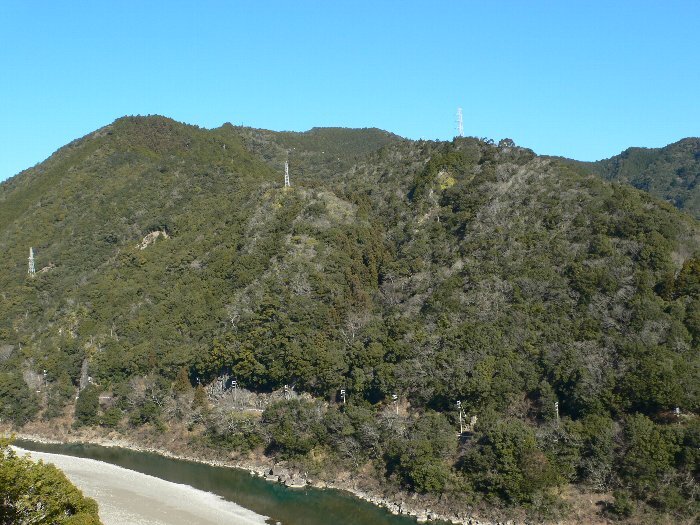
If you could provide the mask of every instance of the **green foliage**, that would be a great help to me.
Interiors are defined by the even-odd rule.
[[[423,172],[418,175],[410,194],[412,199],[425,198],[433,185],[437,185],[438,189],[447,189],[454,185],[457,177],[462,178],[468,173],[469,169],[481,159],[482,154],[476,140],[468,139],[462,143],[460,148],[455,148],[448,144],[444,144],[443,151],[431,157]]]
[[[75,415],[76,423],[80,425],[96,425],[99,421],[99,390],[95,385],[90,385],[80,391],[75,407]]]
[[[237,412],[230,412],[223,417],[219,415],[211,418],[207,429],[206,440],[209,445],[221,449],[231,451],[248,452],[264,444],[264,434],[262,429],[256,416],[252,414],[241,413]]]
[[[97,505],[95,501],[86,497],[68,480],[64,474],[53,465],[33,462],[28,458],[18,456],[9,446],[8,440],[0,440],[0,507],[0,523],[8,525],[30,523],[40,525],[101,525]]]
[[[537,444],[534,429],[518,420],[501,420],[487,426],[477,433],[473,444],[467,451],[463,460],[463,469],[476,488],[490,495],[498,495],[511,502],[524,503],[531,502],[534,496],[551,487],[557,485],[561,481],[549,457],[541,451]]]
[[[622,519],[631,517],[635,509],[634,501],[629,494],[623,491],[615,491],[613,494],[614,498],[613,502],[608,506],[607,510],[609,514],[616,518]]]
[[[164,430],[161,420],[160,421],[161,410],[160,406],[152,400],[147,400],[136,409],[131,412],[129,416],[129,424],[132,426],[140,426],[149,423],[155,425],[157,429]]]
[[[119,408],[115,407],[109,407],[100,418],[100,425],[110,428],[116,428],[120,422],[123,416],[123,412]]]
[[[0,418],[3,420],[10,420],[16,425],[20,426],[27,422],[38,412],[39,408],[35,394],[30,391],[21,374],[11,371],[6,372],[0,372]]]
[[[613,478],[615,455],[615,430],[613,420],[606,416],[598,415],[590,415],[580,420],[581,460],[578,466],[578,474],[581,479],[599,490],[605,490],[610,484]]]
[[[209,405],[207,397],[206,392],[201,384],[195,389],[192,406],[194,408],[206,409]]]
[[[683,265],[676,279],[673,289],[676,295],[690,297],[695,299],[700,298],[700,257],[694,257],[686,260]]]
[[[181,367],[178,372],[173,387],[173,391],[178,394],[183,394],[189,392],[192,388],[188,372],[186,368]]]
[[[662,347],[632,347],[627,352],[628,371],[622,379],[620,387],[624,397],[634,409],[643,411],[647,413],[653,413],[664,409],[668,410],[678,406],[690,407],[698,404],[696,393],[684,387],[697,379],[699,371],[695,362],[688,363],[683,355]]]
[[[620,471],[623,478],[636,494],[647,494],[656,487],[664,475],[671,471],[678,448],[676,437],[671,430],[657,425],[644,415],[636,414],[627,419],[624,431],[624,451],[621,457]]]
[[[457,444],[454,438],[454,430],[443,414],[428,412],[420,417],[407,428],[405,438],[394,439],[387,453],[389,468],[396,470],[404,484],[415,491],[425,493],[442,493],[451,477],[450,460],[453,455]]]
[[[269,451],[278,455],[282,458],[291,458],[303,456],[310,452],[314,447],[320,444],[323,438],[324,430],[321,424],[320,406],[310,401],[294,400],[278,402],[268,406],[263,413],[262,422],[269,436]]]
[[[683,470],[689,473],[697,479],[700,478],[700,419],[696,418],[686,426],[682,442],[681,453],[679,457],[681,466]]]

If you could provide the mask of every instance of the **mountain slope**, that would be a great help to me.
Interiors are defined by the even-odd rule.
[[[533,151],[466,138],[449,142],[409,141],[378,130],[316,129],[306,133],[281,133],[230,126],[207,131],[160,117],[124,118],[60,150],[47,161],[0,185],[0,351],[0,416],[21,424],[41,411],[44,418],[58,417],[90,375],[95,385],[79,395],[85,405],[98,390],[113,395],[116,407],[80,407],[75,416],[83,425],[109,421],[129,433],[142,425],[185,425],[212,446],[244,451],[256,447],[317,472],[372,467],[377,474],[415,492],[446,495],[446,501],[496,499],[504,504],[529,506],[539,513],[556,504],[551,488],[568,483],[605,490],[616,488],[678,518],[693,512],[693,485],[682,481],[697,475],[697,413],[700,408],[699,375],[700,307],[697,221],[645,193],[605,181],[583,166],[536,156]],[[215,395],[192,394],[191,384],[229,384],[234,376],[253,408],[266,407],[261,419],[252,420]],[[456,400],[479,422],[462,447],[454,439]],[[287,385],[330,402],[293,400],[271,403],[268,396]],[[38,274],[25,276],[28,246],[36,248]],[[666,425],[668,412],[678,406],[684,413],[683,425]],[[289,158],[292,188],[282,188],[282,165]],[[47,370],[47,395],[30,395]],[[335,405],[341,387],[351,400],[345,409]],[[665,452],[649,471],[652,450]]]
[[[670,202],[680,209],[686,211],[695,217],[700,219],[700,190],[696,187],[700,179],[700,138],[687,138],[662,148],[629,148],[619,155],[593,163],[588,164],[592,170],[606,179],[630,184],[636,188],[641,189]]]

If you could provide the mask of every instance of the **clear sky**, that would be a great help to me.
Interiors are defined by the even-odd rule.
[[[194,1],[120,0],[110,1],[0,0],[0,180],[40,162],[62,145],[124,115],[160,114],[208,128],[227,122],[277,130],[304,130],[316,126],[379,127],[410,138],[447,139],[455,135],[456,107],[464,107],[465,134],[498,139],[508,137],[540,153],[592,160],[611,156],[630,146],[661,146],[687,136],[700,136],[700,3],[696,0],[578,1],[306,0]]]

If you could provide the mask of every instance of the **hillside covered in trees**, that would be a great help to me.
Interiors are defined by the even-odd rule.
[[[584,165],[543,157],[511,143],[462,138],[449,142],[410,141],[382,131],[320,128],[304,133],[281,133],[229,125],[208,131],[160,117],[126,117],[68,145],[43,162],[0,185],[0,418],[21,426],[32,420],[73,417],[76,425],[159,432],[180,425],[188,429],[193,443],[239,454],[260,450],[309,472],[362,471],[400,488],[470,509],[505,508],[545,519],[566,515],[565,489],[615,494],[599,513],[611,519],[689,521],[698,515],[700,460],[700,269],[698,223],[669,204],[626,185],[607,182]],[[37,275],[26,275],[29,246],[35,249]],[[282,188],[283,165],[289,159],[292,188]],[[469,427],[459,439],[459,400]]]
[[[673,204],[696,218],[700,218],[700,159],[700,138],[687,138],[662,148],[629,148],[619,155],[593,163],[585,163],[591,170],[609,180],[626,183],[648,192]]]

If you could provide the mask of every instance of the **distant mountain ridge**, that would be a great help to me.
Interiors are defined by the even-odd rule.
[[[691,214],[696,218],[700,218],[700,159],[700,138],[685,138],[675,143],[659,148],[629,148],[620,154],[608,159],[586,164],[596,173],[608,180],[629,184],[637,188],[648,192],[671,203],[678,208]]]

